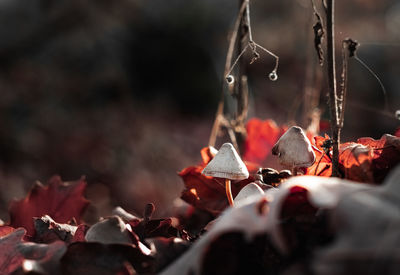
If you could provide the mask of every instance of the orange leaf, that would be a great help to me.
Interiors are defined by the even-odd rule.
[[[253,118],[248,121],[246,125],[247,135],[244,145],[244,150],[243,159],[247,161],[258,163],[262,164],[267,158],[271,154],[271,150],[274,145],[279,138],[284,132],[284,127],[278,127],[273,120],[268,120],[262,121],[256,118]]]
[[[305,171],[305,175],[314,175],[319,176],[330,177],[332,173],[332,168],[331,159],[324,152],[323,143],[327,140],[329,140],[329,136],[325,135],[325,137],[317,136],[314,137],[314,140],[312,148],[316,156],[314,164],[306,169]]]
[[[19,227],[24,227],[27,231],[28,235],[33,236],[35,232],[33,221],[33,217],[40,217],[47,214],[53,218],[57,223],[66,223],[72,219],[75,218],[78,223],[84,210],[89,203],[83,196],[86,186],[84,178],[74,182],[63,182],[59,176],[54,176],[49,181],[48,186],[44,186],[37,182],[32,188],[29,193],[24,199],[17,201],[13,201],[10,205],[9,214],[10,212],[10,225],[16,228]]]
[[[358,139],[357,142],[349,142],[341,144],[339,150],[339,168],[345,178],[351,180],[363,182],[371,182],[378,183],[382,182],[390,170],[400,162],[400,138],[385,134],[381,139],[377,140],[367,137]],[[330,138],[326,135],[325,138],[321,137],[314,137],[315,142],[313,148],[316,155],[316,162],[306,170],[306,175],[330,176],[332,171],[332,165],[331,160],[327,155],[323,153],[322,143],[326,140]]]
[[[372,172],[373,177],[372,180],[373,182],[378,183],[382,182],[391,169],[400,163],[400,138],[398,137],[387,134],[385,134],[379,140],[375,140],[371,138],[361,138],[357,140],[357,143],[369,147],[371,151],[370,160],[370,168],[369,168]]]

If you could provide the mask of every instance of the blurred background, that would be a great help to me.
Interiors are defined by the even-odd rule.
[[[0,219],[8,220],[7,208],[10,199],[23,197],[36,179],[44,183],[54,174],[59,174],[65,180],[75,180],[86,174],[88,182],[87,196],[93,203],[87,214],[87,222],[93,222],[100,216],[108,215],[113,207],[119,205],[130,211],[141,213],[146,203],[155,202],[157,217],[171,214],[174,199],[179,197],[183,185],[176,172],[200,161],[200,149],[207,145],[218,102],[222,91],[223,73],[229,38],[238,10],[238,0],[177,1],[151,0],[90,1],[86,0],[0,0]],[[314,48],[312,26],[315,21],[310,0],[296,0],[268,1],[252,0],[250,10],[254,41],[280,56],[279,79],[275,82],[269,81],[268,76],[274,66],[274,58],[261,52],[261,58],[255,63],[246,67],[249,82],[250,100],[249,117],[272,118],[279,124],[298,123],[304,127],[302,109],[305,93],[311,89],[318,93],[323,120],[327,120],[325,68],[320,68]],[[340,59],[341,40],[350,37],[361,42],[357,54],[381,79],[386,89],[391,110],[384,110],[384,96],[377,80],[356,60],[350,58],[348,66],[348,93],[343,140],[353,140],[363,136],[378,138],[385,133],[393,134],[399,123],[393,112],[400,107],[400,3],[395,0],[352,0],[336,2],[336,10],[338,63]]]

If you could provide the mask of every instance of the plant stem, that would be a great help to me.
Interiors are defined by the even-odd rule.
[[[333,146],[332,165],[332,176],[335,177],[339,176],[339,153],[340,135],[341,129],[339,123],[339,118],[337,94],[336,76],[335,53],[335,47],[334,24],[334,0],[327,0],[326,14],[327,16],[327,57],[328,73],[329,95],[329,105],[331,121],[332,142]]]
[[[235,134],[239,149],[239,152],[241,152],[243,143],[245,139],[245,133],[241,130],[244,129],[244,124],[247,114],[247,103],[248,105],[247,93],[245,93],[243,85],[244,84],[242,79],[245,75],[245,60],[241,59],[239,62],[237,80],[235,90],[235,94],[237,102],[237,112],[235,118],[237,120],[238,124],[235,130]],[[243,42],[249,34],[251,35],[249,31],[249,10],[248,0],[239,0],[239,9],[246,3],[246,8],[244,16],[242,16],[239,27],[238,34],[238,38],[236,48],[238,54],[242,52],[243,48]],[[251,36],[249,39],[252,40]],[[240,120],[237,119],[240,118]]]
[[[226,193],[228,200],[230,206],[233,206],[234,204],[233,198],[231,190],[231,180],[229,179],[225,179],[225,185]]]

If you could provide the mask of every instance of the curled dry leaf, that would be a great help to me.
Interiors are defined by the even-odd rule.
[[[59,260],[66,251],[66,245],[60,241],[53,242],[52,244],[38,244],[22,241],[27,230],[20,228],[5,236],[0,238],[0,274],[9,274],[20,271],[20,273],[25,272],[41,270],[46,274],[55,274],[59,273]]]
[[[354,142],[349,142],[341,144],[339,158],[340,170],[346,179],[362,182],[377,183],[381,183],[392,168],[396,166],[400,161],[400,138],[391,135],[385,134],[378,141],[371,138],[361,138]],[[331,163],[331,158],[324,152],[323,143],[329,139],[328,135],[324,137],[315,137],[315,142],[314,151],[316,155],[316,161],[311,167],[306,170],[306,175],[330,176],[332,172]]]
[[[126,225],[120,217],[116,216],[111,216],[113,217],[108,217],[91,226],[86,233],[85,236],[86,241],[91,242],[96,242],[106,244],[131,244],[133,243],[138,244],[137,237],[128,230]]]
[[[56,223],[50,216],[46,215],[42,217],[34,219],[34,224],[36,233],[34,238],[35,242],[42,243],[50,243],[59,240],[63,241],[67,243],[71,242],[74,236],[78,226],[72,226],[74,225]]]
[[[142,241],[148,238],[163,237],[167,238],[174,237],[178,237],[178,230],[174,225],[173,218],[151,219],[152,214],[155,210],[155,206],[151,203],[146,205],[144,213],[144,218],[139,218],[127,212],[123,208],[119,207],[112,212],[119,213],[114,217],[122,218],[126,221],[127,225],[126,226],[129,231],[133,233],[134,236]],[[119,217],[120,214],[123,217]]]
[[[16,228],[19,227],[24,227],[27,231],[28,235],[33,236],[35,232],[33,221],[33,217],[40,217],[44,215],[50,215],[57,223],[66,223],[74,218],[79,223],[81,215],[89,203],[83,196],[86,186],[84,178],[74,182],[63,182],[59,176],[55,176],[50,179],[48,185],[44,186],[37,182],[32,188],[29,193],[24,199],[17,201],[13,201],[10,205],[9,214],[10,212],[10,225]]]

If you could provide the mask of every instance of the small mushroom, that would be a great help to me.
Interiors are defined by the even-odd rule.
[[[306,168],[312,165],[315,161],[315,155],[312,149],[311,144],[304,132],[300,127],[294,126],[286,131],[280,138],[277,142],[272,149],[272,155],[278,155],[280,164],[291,169],[294,177],[297,173],[298,168]]]
[[[221,147],[217,154],[215,156],[202,171],[202,174],[209,176],[223,178],[225,179],[225,187],[228,200],[230,205],[233,206],[233,198],[231,190],[231,180],[241,180],[249,178],[249,173],[245,165],[231,143],[224,143]]]
[[[234,200],[236,206],[243,204],[246,200],[246,199],[250,197],[264,194],[264,192],[257,184],[253,182],[254,183],[250,183],[242,188]]]

